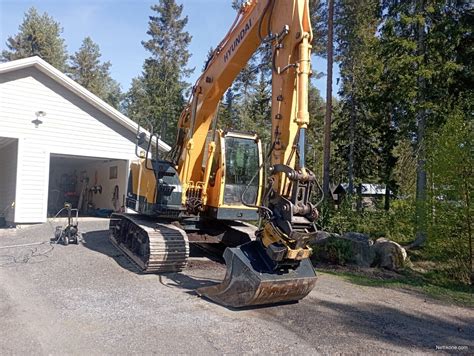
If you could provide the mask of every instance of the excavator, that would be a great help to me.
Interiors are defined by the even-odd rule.
[[[311,201],[311,193],[316,184],[316,177],[305,165],[305,137],[309,121],[308,104],[308,86],[311,73],[310,58],[312,35],[308,0],[250,0],[243,3],[231,28],[213,52],[192,90],[191,98],[179,118],[176,143],[163,159],[153,146],[159,137],[158,133],[137,132],[137,147],[147,147],[146,152],[137,153],[141,158],[131,164],[126,206],[134,213],[113,213],[110,222],[110,241],[135,263],[143,273],[165,273],[181,271],[187,264],[190,243],[220,242],[227,246],[223,254],[226,265],[226,274],[222,283],[196,289],[199,295],[224,306],[235,308],[300,301],[314,288],[317,276],[309,258],[312,252],[308,242],[316,235],[315,223],[319,213]],[[218,129],[218,109],[221,98],[261,44],[270,45],[272,54],[271,144],[264,157],[261,141],[255,133]],[[245,222],[256,222],[260,225],[252,237],[244,230]]]

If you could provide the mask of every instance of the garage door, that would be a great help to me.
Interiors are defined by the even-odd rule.
[[[81,215],[103,216],[113,211],[120,211],[123,205],[125,190],[127,186],[128,170],[128,161],[103,158],[51,154],[48,196],[48,215],[53,216],[63,207],[66,202],[71,203],[73,207],[79,209]]]
[[[18,144],[18,140],[13,138],[0,137],[0,211],[0,215],[5,217],[6,221],[13,222],[14,220],[14,207],[16,188],[17,162]]]

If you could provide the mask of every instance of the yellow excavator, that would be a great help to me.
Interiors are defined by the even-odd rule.
[[[198,294],[220,304],[235,308],[301,300],[312,290],[316,282],[316,275],[309,258],[312,252],[307,242],[316,234],[315,222],[319,213],[310,200],[316,177],[305,165],[305,133],[309,122],[308,103],[308,85],[311,72],[310,57],[312,34],[308,0],[249,0],[243,4],[230,30],[209,58],[205,69],[193,88],[191,99],[179,118],[177,138],[174,148],[163,158],[151,148],[159,136],[152,132],[149,136],[142,132],[137,133],[137,146],[148,146],[147,152],[131,166],[126,204],[135,214],[113,214],[110,223],[110,240],[145,273],[177,272],[185,268],[189,254],[189,243],[221,242],[227,245],[224,254],[227,269],[225,278],[220,284],[198,289]],[[221,98],[253,54],[263,42],[269,44],[272,50],[272,74],[271,147],[264,158],[261,143],[256,134],[218,129],[218,109]],[[243,222],[259,220],[261,224],[254,236],[249,236],[245,231]]]

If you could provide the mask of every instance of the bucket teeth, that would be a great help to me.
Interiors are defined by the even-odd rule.
[[[222,283],[212,286],[199,288],[196,293],[222,305],[235,308],[296,301],[302,299],[314,288],[316,281],[316,274],[309,259],[302,260],[297,268],[284,271],[270,271],[264,257],[261,253],[262,249],[257,241],[253,241],[235,248],[227,248],[224,253],[224,257],[227,268],[226,275]]]

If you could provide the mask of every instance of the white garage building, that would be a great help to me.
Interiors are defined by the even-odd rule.
[[[66,200],[86,213],[102,209],[118,210],[122,206],[127,185],[129,162],[135,159],[135,138],[138,125],[40,58],[32,57],[0,64],[0,216],[13,223],[33,223],[44,222],[58,211]],[[169,150],[169,146],[160,141],[160,150]]]

